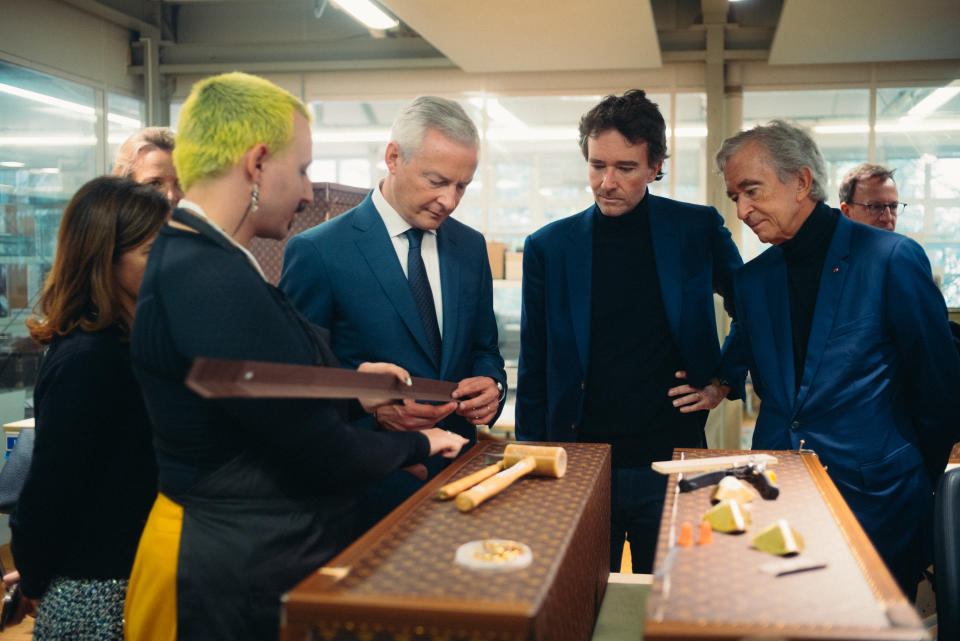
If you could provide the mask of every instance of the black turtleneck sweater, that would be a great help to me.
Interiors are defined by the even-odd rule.
[[[617,217],[604,216],[598,208],[594,208],[592,270],[590,352],[580,439],[585,442],[611,443],[614,467],[647,467],[651,461],[671,458],[673,447],[696,447],[702,445],[702,417],[698,414],[681,414],[673,405],[666,391],[680,383],[673,375],[683,368],[682,357],[671,336],[662,297],[654,256],[646,196],[631,212]]]
[[[800,386],[821,275],[827,252],[837,224],[839,212],[820,202],[794,236],[780,245],[786,261],[795,372],[795,392]]]

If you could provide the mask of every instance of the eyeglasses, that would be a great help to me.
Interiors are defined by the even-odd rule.
[[[908,203],[901,202],[881,203],[867,203],[851,202],[851,204],[861,206],[869,210],[870,213],[873,217],[878,218],[883,215],[886,209],[889,208],[892,216],[898,216],[904,210]]]

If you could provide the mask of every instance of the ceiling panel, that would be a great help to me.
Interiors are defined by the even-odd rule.
[[[779,23],[773,41],[769,60],[770,64],[811,64],[927,60],[960,58],[960,39],[956,33],[960,21],[960,2],[956,0],[785,0]]]
[[[661,67],[660,51],[650,0],[597,0],[593,2],[562,2],[542,0],[487,0],[483,2],[437,2],[433,0],[381,0],[392,12],[464,71],[471,72],[541,71]]]

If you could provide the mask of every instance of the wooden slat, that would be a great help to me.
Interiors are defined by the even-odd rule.
[[[660,461],[651,463],[652,469],[663,474],[683,473],[726,469],[743,465],[764,463],[768,465],[777,464],[777,457],[761,453],[751,453],[749,454],[712,457],[695,459]]]
[[[236,361],[200,358],[195,360],[186,378],[186,386],[205,398],[364,398],[401,400],[406,399],[447,402],[453,400],[451,395],[458,383],[421,378],[412,378],[412,386],[406,386],[393,375],[360,372],[347,369],[249,361]]]

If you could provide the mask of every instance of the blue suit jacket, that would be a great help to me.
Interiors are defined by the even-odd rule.
[[[441,282],[443,325],[441,364],[434,363],[409,285],[382,220],[369,194],[361,204],[346,213],[293,237],[286,246],[280,287],[311,322],[330,329],[332,351],[345,366],[355,367],[366,361],[394,362],[408,370],[412,376],[455,381],[474,376],[488,376],[506,385],[504,362],[499,352],[497,328],[492,304],[492,282],[485,242],[480,233],[449,217],[437,230]],[[475,428],[463,418],[453,414],[443,421],[445,427],[475,439]]]
[[[526,440],[577,441],[577,427],[581,419],[590,351],[591,283],[594,206],[582,212],[547,225],[527,238],[523,258],[523,298],[516,412],[518,437]],[[720,292],[729,313],[733,308],[733,272],[743,264],[731,236],[714,208],[678,202],[648,194],[649,217],[658,277],[671,335],[681,353],[690,383],[700,387],[716,376],[729,381],[736,391],[742,388],[743,368],[721,369],[721,349],[718,342],[713,293]],[[739,344],[736,340],[737,327],[734,321],[726,344]]]
[[[736,302],[743,340],[749,345],[751,378],[762,401],[753,440],[754,449],[797,449],[802,438],[806,448],[813,449],[895,575],[898,559],[907,554],[930,507],[931,491],[918,444],[919,435],[947,435],[958,418],[957,391],[960,387],[960,365],[949,331],[944,300],[933,281],[924,249],[907,237],[855,223],[840,214],[823,266],[800,386],[796,386],[786,265],[781,248],[772,247],[743,267],[736,275]]]

